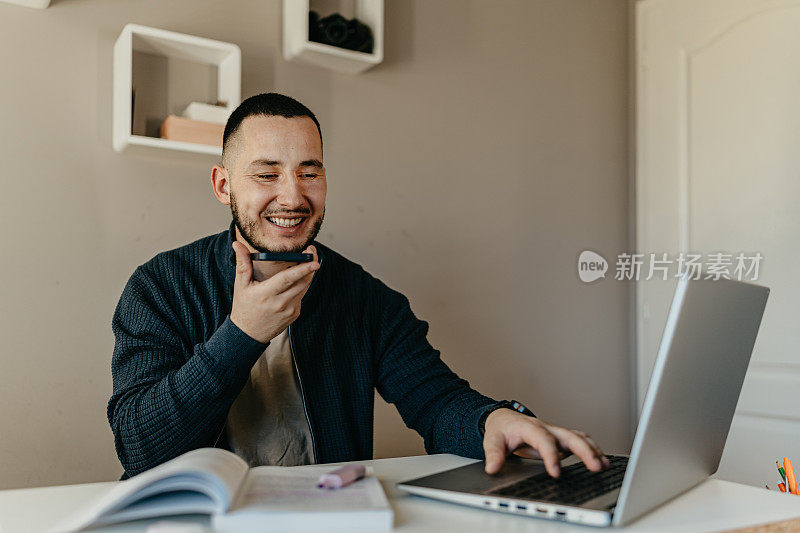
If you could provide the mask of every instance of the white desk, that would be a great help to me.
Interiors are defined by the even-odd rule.
[[[516,532],[590,533],[603,530],[471,508],[407,495],[393,487],[396,482],[467,464],[473,461],[452,455],[435,455],[375,460],[368,462],[382,482],[395,513],[395,531],[411,533],[455,531],[459,533]],[[624,532],[696,532],[717,531],[800,517],[800,497],[770,492],[766,490],[719,480],[709,480],[625,528]],[[116,482],[0,491],[0,533],[31,533],[45,530],[75,509],[101,494]],[[94,531],[125,532],[144,531],[151,520]],[[209,524],[206,517],[186,517],[181,520]],[[316,465],[298,468],[329,470],[331,465]]]

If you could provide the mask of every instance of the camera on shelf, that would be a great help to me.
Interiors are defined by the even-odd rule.
[[[320,43],[360,52],[372,53],[374,45],[374,39],[370,28],[355,18],[349,20],[337,13],[321,18],[317,12],[312,10],[309,14],[309,40]]]

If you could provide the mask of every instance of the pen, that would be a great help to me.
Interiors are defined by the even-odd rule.
[[[783,464],[787,478],[788,489],[790,493],[797,495],[800,494],[798,491],[798,487],[795,475],[792,464],[788,457],[783,457]]]
[[[367,469],[364,465],[358,464],[350,464],[342,467],[327,474],[321,475],[317,483],[318,488],[333,489],[338,489],[351,484],[367,475]]]

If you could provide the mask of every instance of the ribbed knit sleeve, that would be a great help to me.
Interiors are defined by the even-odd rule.
[[[195,448],[213,445],[223,428],[229,408],[246,382],[251,368],[267,345],[250,338],[227,317],[206,341],[192,345],[176,313],[171,312],[175,305],[174,291],[180,280],[166,283],[140,266],[127,283],[112,319],[112,329],[116,339],[112,361],[113,393],[108,404],[107,414],[115,439],[117,454],[128,476],[132,476]]]
[[[427,340],[428,323],[417,318],[411,310],[408,299],[400,293],[389,288],[382,282],[373,278],[378,298],[379,313],[377,379],[376,388],[386,401],[395,405],[407,426],[417,431],[423,437],[427,453],[451,453],[467,457],[483,459],[484,455],[479,425],[480,415],[497,402],[471,389],[467,381],[458,377],[440,358],[440,352],[432,347]]]

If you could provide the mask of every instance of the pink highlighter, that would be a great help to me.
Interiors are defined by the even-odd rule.
[[[367,469],[364,465],[358,464],[350,464],[342,467],[327,474],[321,475],[317,483],[318,488],[333,489],[338,489],[351,484],[367,475]]]

